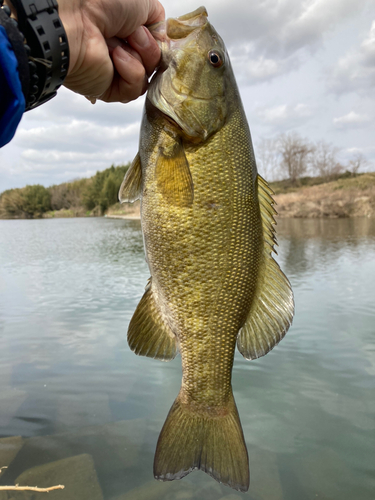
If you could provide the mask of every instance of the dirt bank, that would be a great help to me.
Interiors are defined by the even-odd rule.
[[[278,193],[274,197],[277,204],[276,209],[280,217],[311,218],[367,217],[375,217],[375,173],[369,173],[357,177],[338,180],[314,186],[296,188],[286,193]]]

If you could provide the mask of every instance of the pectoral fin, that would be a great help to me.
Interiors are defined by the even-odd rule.
[[[182,143],[173,141],[173,143],[159,148],[159,153],[156,168],[156,176],[158,188],[165,199],[171,204],[181,207],[187,207],[192,206],[194,194],[193,182],[189,166]]]
[[[246,359],[256,359],[268,353],[272,348],[276,346],[285,335],[291,324],[294,312],[294,306],[293,293],[289,282],[272,256],[276,242],[274,226],[275,222],[273,216],[277,213],[273,207],[274,202],[272,197],[273,193],[264,179],[258,175],[258,190],[264,237],[264,251],[260,271],[259,282],[253,302],[246,321],[239,333],[237,340],[238,349]]]
[[[128,202],[133,202],[140,198],[141,194],[142,184],[142,174],[141,163],[139,154],[138,152],[132,163],[125,176],[120,188],[118,198],[121,203]]]
[[[166,361],[173,359],[176,355],[178,350],[176,337],[165,320],[155,292],[152,288],[151,278],[145,292],[130,322],[128,330],[128,342],[129,346],[136,354],[150,357]]]

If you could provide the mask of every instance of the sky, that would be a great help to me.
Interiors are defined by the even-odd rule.
[[[339,149],[339,160],[345,164],[355,153],[362,153],[368,160],[367,170],[375,171],[375,0],[204,0],[210,21],[224,40],[229,52],[250,127],[256,154],[261,140],[275,137],[279,134],[294,132],[313,142],[324,140]],[[145,98],[126,104],[97,102],[94,106],[83,97],[62,87],[51,101],[25,114],[11,143],[0,150],[0,191],[32,184],[51,185],[93,175],[96,171],[131,161],[137,152],[140,123]],[[164,0],[166,17],[175,17],[194,10],[201,5],[196,1]]]

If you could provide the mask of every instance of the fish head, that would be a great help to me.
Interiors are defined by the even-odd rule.
[[[159,44],[162,54],[161,63],[150,84],[147,96],[151,103],[181,128],[186,136],[196,141],[204,141],[223,126],[227,117],[228,107],[226,92],[226,88],[233,78],[227,51],[221,38],[207,19],[207,11],[203,6],[195,11],[177,18],[171,18],[150,28],[151,32]]]

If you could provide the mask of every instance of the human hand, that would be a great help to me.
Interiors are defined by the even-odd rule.
[[[98,99],[108,102],[128,102],[137,98],[147,90],[147,76],[151,75],[160,60],[160,49],[148,30],[143,26],[164,20],[164,10],[158,0],[58,0],[59,14],[67,34],[70,52],[70,62],[68,75],[63,83],[66,87],[85,96],[93,102]]]

